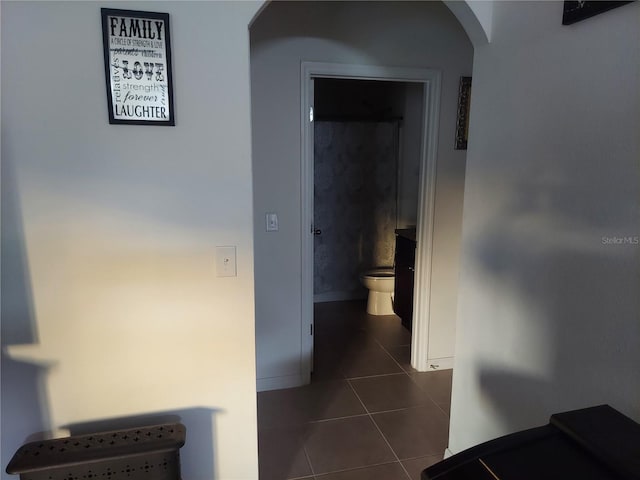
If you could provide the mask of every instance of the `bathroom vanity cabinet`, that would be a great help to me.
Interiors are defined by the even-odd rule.
[[[394,304],[394,311],[401,319],[403,325],[410,331],[412,330],[413,298],[414,290],[415,255],[416,249],[416,234],[415,229],[397,229],[396,234],[395,265]]]

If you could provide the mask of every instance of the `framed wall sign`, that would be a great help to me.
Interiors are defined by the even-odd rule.
[[[460,77],[457,114],[456,133],[454,150],[467,150],[467,144],[469,124],[470,101],[472,77]]]
[[[626,1],[564,1],[563,8],[563,14],[562,25],[569,25],[607,11],[632,2],[628,0]]]
[[[169,14],[162,13],[109,9],[101,8],[105,73],[110,124],[156,125],[175,126],[175,115],[173,101],[172,73],[169,22]]]

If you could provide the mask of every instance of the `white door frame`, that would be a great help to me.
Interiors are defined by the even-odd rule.
[[[423,130],[421,142],[416,261],[413,319],[413,329],[411,351],[411,365],[420,372],[429,369],[428,343],[430,312],[430,300],[436,176],[437,147],[441,82],[441,72],[433,69],[405,68],[311,62],[301,62],[301,180],[302,218],[301,253],[302,257],[301,320],[302,343],[301,354],[301,378],[309,383],[313,357],[313,338],[312,334],[313,316],[313,193],[314,189],[313,126],[310,120],[310,109],[313,105],[313,78],[333,78],[423,83]]]

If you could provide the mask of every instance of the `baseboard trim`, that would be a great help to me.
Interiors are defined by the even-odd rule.
[[[438,370],[442,370],[453,369],[454,361],[454,357],[444,357],[442,358],[433,358],[427,359],[427,371]]]
[[[444,454],[443,459],[446,459],[454,455],[454,453],[447,447],[445,450]]]
[[[294,375],[290,375],[274,377],[258,378],[256,383],[258,392],[281,389],[298,387],[307,384],[300,374],[296,374]]]

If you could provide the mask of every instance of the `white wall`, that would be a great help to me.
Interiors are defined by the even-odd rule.
[[[293,385],[300,380],[301,251],[300,141],[300,61],[308,61],[361,64],[403,67],[426,67],[442,69],[443,75],[436,200],[436,229],[434,255],[432,322],[449,323],[452,349],[457,286],[457,250],[460,228],[465,152],[453,150],[456,105],[459,76],[470,74],[472,46],[455,18],[442,3],[428,2],[274,2],[263,11],[251,28],[251,48],[255,253],[257,365],[259,381],[276,378]],[[270,211],[279,213],[280,232],[265,233],[264,214]]]
[[[248,24],[260,5],[246,2],[110,2],[2,2],[2,409],[2,470],[17,447],[31,434],[68,425],[150,414],[183,419],[188,431],[182,458],[184,479],[257,479],[252,222]],[[108,124],[100,18],[100,6],[171,13],[177,127],[112,126]],[[237,245],[238,275],[234,278],[215,277],[215,245]]]
[[[445,4],[456,17],[465,30],[470,39],[474,45],[482,45],[491,40],[491,36],[493,16],[493,0],[472,0],[468,1],[452,0],[444,0]]]
[[[467,160],[457,336],[449,446],[454,453],[485,440],[517,430],[547,423],[551,413],[606,403],[640,421],[640,245],[606,243],[602,237],[640,236],[640,144],[640,24],[640,5],[633,3],[570,26],[561,26],[562,2],[495,2],[491,43],[475,48],[470,135]]]

